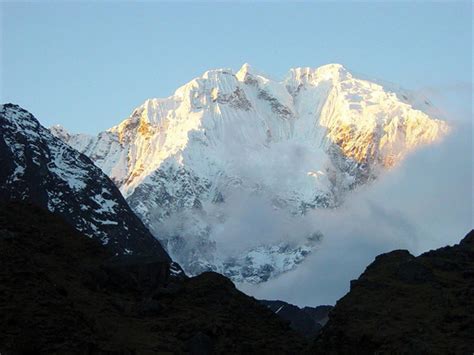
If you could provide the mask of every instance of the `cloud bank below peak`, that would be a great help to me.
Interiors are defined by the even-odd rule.
[[[464,120],[452,123],[453,131],[444,141],[431,147],[422,149],[410,155],[402,165],[386,173],[373,183],[353,192],[347,199],[343,206],[332,210],[318,210],[310,212],[315,224],[325,236],[318,249],[297,268],[263,284],[255,285],[238,285],[242,290],[258,298],[269,299],[282,299],[302,306],[307,305],[333,304],[349,290],[349,281],[359,276],[378,254],[397,249],[406,249],[416,255],[426,251],[448,245],[456,244],[473,226],[473,174],[472,122]]]

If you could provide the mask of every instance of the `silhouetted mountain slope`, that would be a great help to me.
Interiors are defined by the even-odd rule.
[[[162,270],[168,263],[134,255],[115,256],[97,241],[81,235],[58,216],[28,204],[10,203],[0,207],[0,350],[1,354],[22,353],[155,353],[161,352],[205,354],[254,353],[370,354],[377,353],[435,354],[471,354],[474,347],[474,293],[474,232],[470,233],[459,245],[443,248],[414,257],[407,252],[398,250],[379,256],[351,286],[351,291],[341,299],[330,313],[330,319],[310,348],[306,347],[306,340],[289,328],[289,323],[283,321],[258,301],[239,292],[227,278],[214,273],[206,273],[190,279],[169,278]]]
[[[59,217],[39,208],[26,204],[10,203],[0,207],[0,354],[22,353],[71,354],[105,353],[138,354],[163,352],[204,354],[217,353],[279,353],[298,354],[304,349],[305,340],[290,329],[288,325],[256,300],[238,291],[229,279],[214,273],[206,273],[191,279],[167,279],[167,275],[158,273],[160,261],[138,260],[137,256],[115,257],[96,240],[80,235]]]
[[[471,354],[474,350],[474,231],[472,231],[457,245],[428,252],[416,257],[404,250],[398,250],[378,256],[359,278],[351,283],[351,291],[336,303],[335,308],[331,311],[328,323],[321,332],[311,351],[318,354],[366,354],[370,353],[425,354]]]
[[[315,336],[326,323],[328,319],[328,314],[333,307],[329,306],[307,307],[301,308],[283,301],[277,300],[260,300],[260,302],[266,306],[283,319],[289,321],[292,328],[305,336]]]
[[[114,183],[86,156],[80,153],[51,134],[49,130],[40,125],[34,116],[17,105],[7,104],[0,106],[0,201],[15,200],[30,201],[62,216],[68,223],[87,236],[98,239],[116,254],[147,254],[170,262],[171,260],[160,244],[131,210]]]

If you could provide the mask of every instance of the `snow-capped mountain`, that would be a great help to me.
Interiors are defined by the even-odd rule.
[[[168,255],[139,219],[132,211],[115,185],[90,159],[51,134],[49,130],[41,126],[34,116],[17,105],[6,104],[0,106],[0,195],[0,201],[18,200],[31,202],[58,214],[79,231],[92,238],[97,238],[112,251],[119,255],[136,254],[153,256],[167,262],[171,261]]]
[[[245,64],[237,73],[227,69],[212,70],[184,85],[168,98],[147,100],[118,125],[95,136],[69,133],[59,126],[51,127],[52,133],[92,159],[117,185],[131,207],[156,236],[163,242],[170,254],[192,275],[210,269],[224,273],[235,281],[261,282],[295,267],[316,247],[321,236],[317,230],[300,230],[297,236],[290,226],[309,209],[336,207],[342,203],[347,192],[376,178],[382,170],[394,167],[412,150],[440,139],[449,129],[445,122],[432,118],[413,104],[408,93],[389,91],[379,84],[355,78],[342,65],[332,64],[316,68],[292,68],[283,81],[274,80]],[[246,231],[259,234],[258,220],[269,216],[277,222],[278,228],[261,230],[261,235],[248,237]],[[235,249],[228,246],[235,242],[228,234],[242,235],[241,243]]]

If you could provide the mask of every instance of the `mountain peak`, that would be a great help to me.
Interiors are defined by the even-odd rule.
[[[323,72],[326,71],[347,71],[347,70],[342,64],[336,63],[330,63],[323,65],[316,68],[316,70]]]
[[[49,130],[53,135],[59,138],[64,141],[66,141],[70,136],[68,131],[62,125],[58,124],[57,124],[50,127]]]
[[[13,121],[18,119],[20,114],[22,114],[26,117],[25,118],[33,119],[31,115],[25,115],[24,114],[28,114],[28,112],[18,105],[16,104],[11,103],[7,103],[5,104],[1,104],[0,107],[0,113],[4,114],[5,118]]]
[[[11,109],[23,110],[19,105],[11,103],[7,103],[3,104],[0,104],[0,111],[4,111],[3,110],[8,108]]]
[[[255,236],[237,255],[227,251],[222,234],[223,226],[237,218],[233,204],[235,196],[258,193],[269,201],[278,201],[278,214],[303,215],[308,209],[335,207],[341,204],[349,191],[376,178],[380,172],[401,162],[410,151],[438,140],[448,132],[447,124],[429,116],[379,85],[353,77],[341,64],[330,64],[317,68],[297,68],[290,70],[290,79],[273,81],[268,75],[258,73],[246,62],[236,74],[224,69],[212,70],[186,84],[168,98],[150,100],[115,129],[91,139],[71,138],[68,142],[86,154],[116,182],[132,208],[166,245],[170,253],[191,275],[206,270],[220,271],[237,281],[261,282],[296,267],[315,247],[317,240],[305,232],[291,237],[299,240],[293,244],[281,243],[287,236],[275,234],[275,239],[262,245],[260,236]]]
[[[211,79],[227,75],[233,76],[234,75],[232,69],[228,68],[217,68],[219,69],[214,69],[206,71],[202,76],[202,78],[207,79]]]
[[[336,63],[330,63],[332,64],[323,65],[316,69],[317,74],[321,76],[331,77],[337,79],[344,79],[351,76],[351,75],[348,71],[343,65]]]
[[[252,68],[249,63],[244,63],[241,67],[236,74],[236,76],[239,81],[244,81],[247,74],[251,73],[252,69]]]
[[[271,79],[269,76],[256,69],[253,65],[252,67],[249,63],[244,63],[241,68],[237,71],[236,76],[239,81],[244,82],[247,76],[259,76],[263,77],[267,79]]]
[[[312,67],[299,67],[290,69],[289,73],[286,80],[290,82],[295,81],[299,83],[304,83],[315,84],[324,81],[342,81],[352,77],[352,76],[343,65],[335,63],[331,63],[316,68]]]
[[[251,65],[249,63],[245,62],[241,67],[240,70],[250,71],[249,70],[251,69]]]

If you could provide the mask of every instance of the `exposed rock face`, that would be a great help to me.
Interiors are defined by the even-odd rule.
[[[9,203],[0,207],[0,352],[4,354],[43,353],[47,354],[130,353],[221,354],[271,353],[297,354],[304,350],[306,340],[291,330],[287,324],[256,300],[238,291],[230,280],[216,273],[206,273],[191,279],[168,278],[159,271],[162,263],[149,260],[140,260],[135,256],[115,256],[96,240],[81,235],[56,215],[28,204]]]
[[[319,244],[310,238],[316,230],[292,235],[290,243],[285,232],[275,232],[271,240],[256,237],[246,250],[230,251],[226,248],[225,223],[232,223],[236,209],[241,208],[235,197],[257,196],[269,206],[289,216],[304,214],[308,209],[333,207],[342,204],[347,192],[376,178],[381,170],[388,169],[401,162],[406,155],[418,147],[437,141],[449,131],[447,124],[424,113],[430,105],[416,106],[408,93],[388,90],[380,85],[356,78],[341,65],[331,64],[316,68],[292,68],[284,80],[276,81],[256,71],[246,64],[236,74],[227,69],[211,70],[178,89],[172,96],[162,99],[149,99],[120,124],[96,136],[69,134],[60,127],[51,127],[52,132],[69,144],[90,157],[118,186],[135,212],[161,241],[172,257],[182,264],[187,273],[197,274],[206,270],[218,271],[238,282],[260,283],[298,266]]]
[[[16,105],[6,104],[0,106],[0,201],[16,200],[32,202],[60,215],[77,230],[90,237],[98,239],[116,254],[147,254],[169,263],[171,259],[159,243],[132,211],[115,185],[90,159],[51,134],[49,130],[41,126],[33,115]]]
[[[471,354],[474,348],[474,231],[472,231],[457,245],[428,252],[416,257],[403,250],[399,250],[378,256],[359,278],[351,283],[351,291],[339,301],[331,312],[329,320],[313,346],[312,353],[323,354],[334,354],[349,353],[353,354],[382,353],[427,354]]]
[[[287,320],[292,328],[299,333],[308,337],[315,337],[321,329],[327,323],[329,313],[333,307],[328,305],[324,306],[299,308],[299,307],[283,301],[275,300],[261,300],[259,301],[270,309],[283,319]]]

